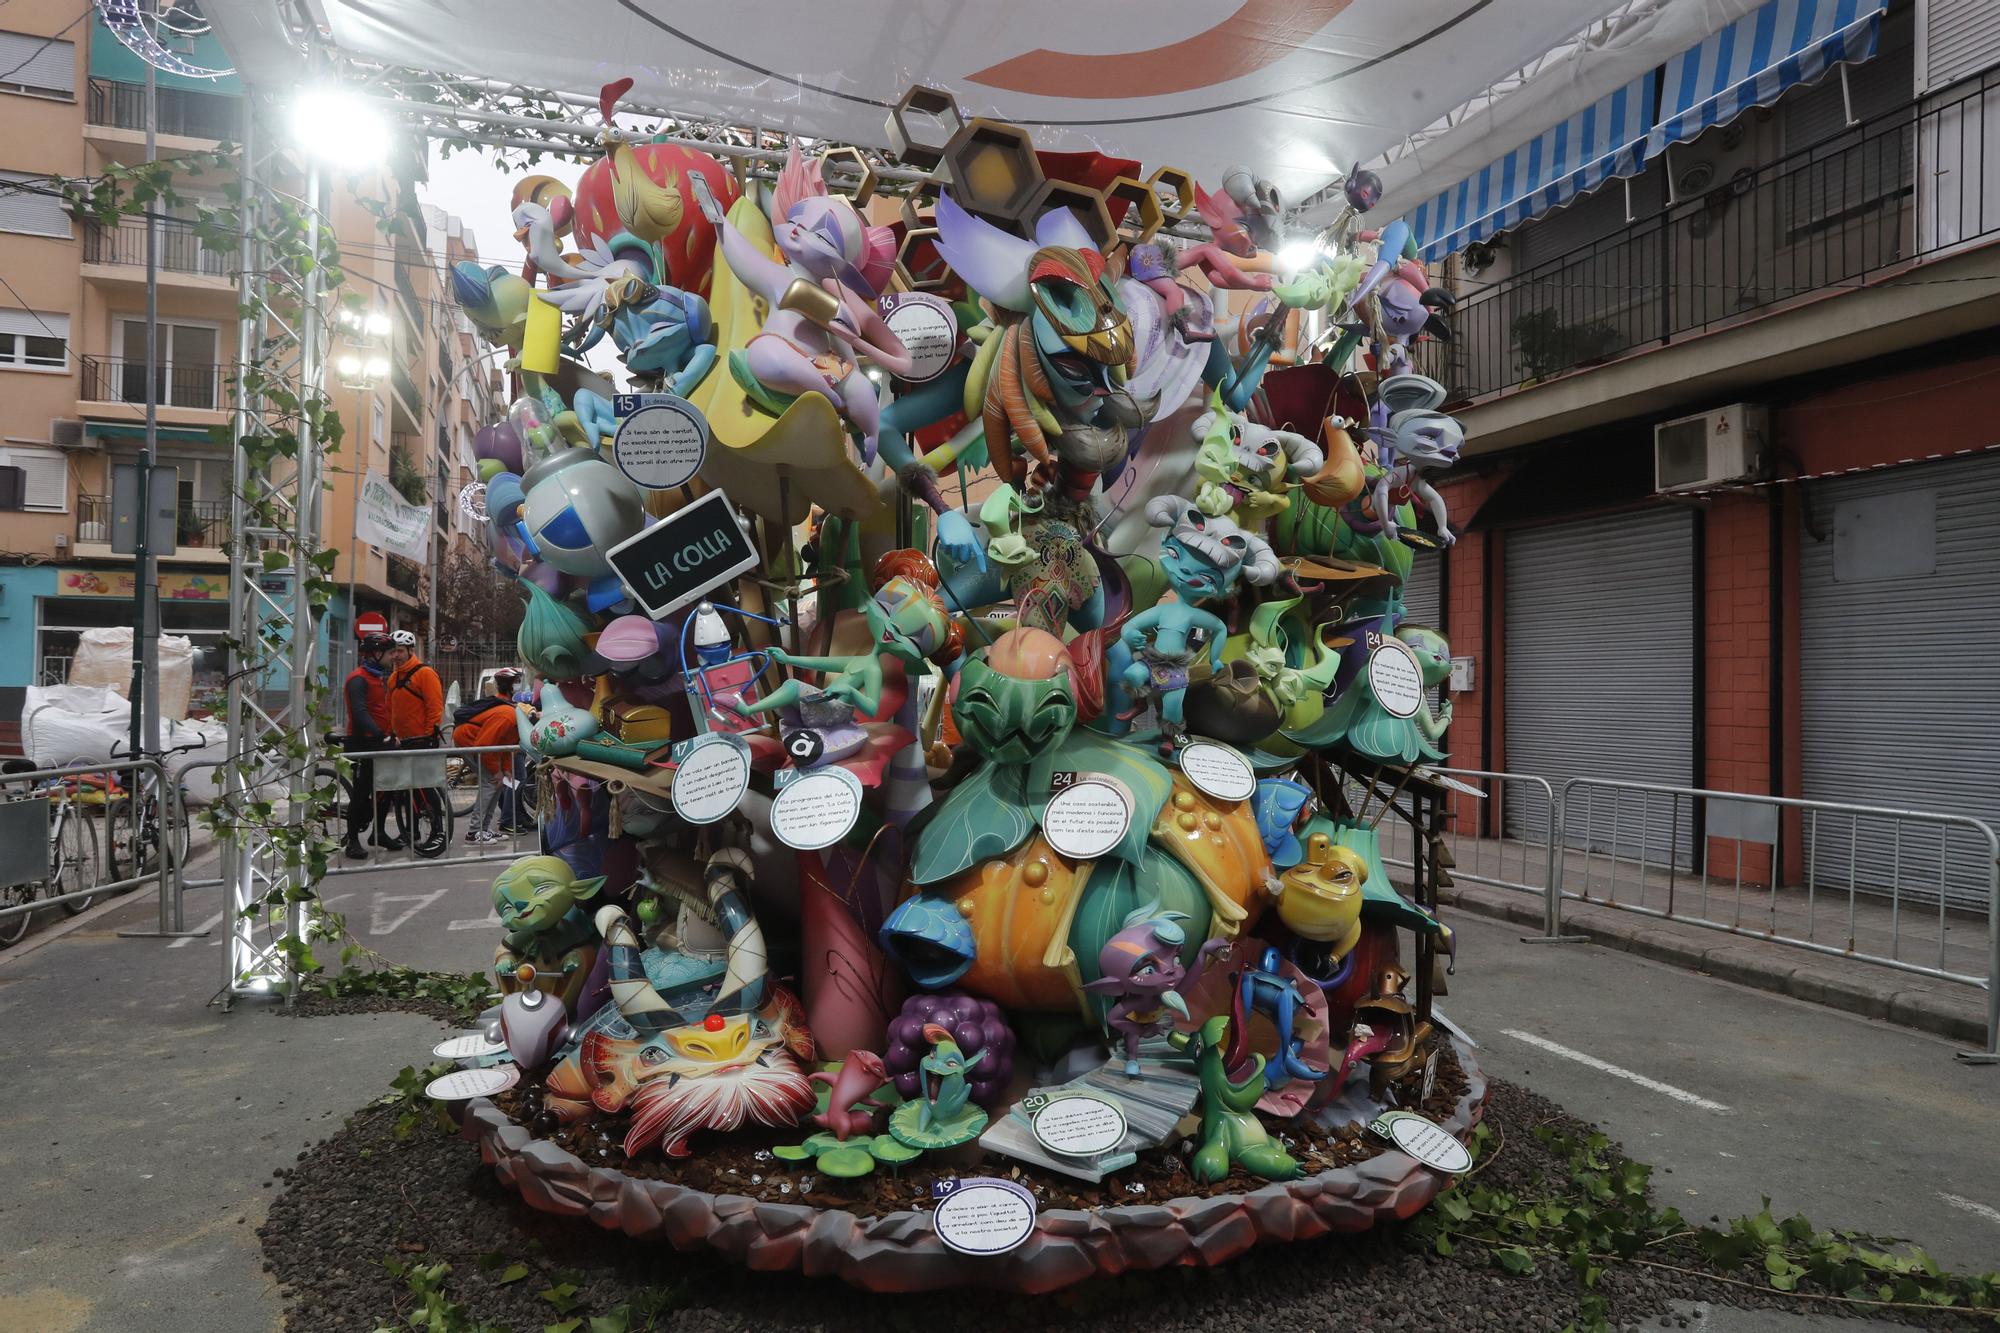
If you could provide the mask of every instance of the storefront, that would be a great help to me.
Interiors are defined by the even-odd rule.
[[[32,660],[33,684],[64,683],[84,629],[131,626],[133,615],[133,572],[127,569],[56,568],[53,593],[36,598]],[[194,650],[193,700],[196,711],[208,711],[206,703],[225,687],[227,670],[225,641],[228,633],[228,577],[225,572],[163,572],[159,574],[161,628],[164,634],[188,637]]]

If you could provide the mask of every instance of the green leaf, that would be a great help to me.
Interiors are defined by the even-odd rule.
[[[497,1279],[498,1285],[507,1285],[525,1279],[529,1273],[529,1269],[525,1264],[517,1262],[508,1266],[502,1271]]]
[[[1451,1241],[1445,1233],[1439,1233],[1433,1242],[1436,1253],[1442,1256],[1449,1257],[1454,1254],[1454,1248]]]
[[[1535,1266],[1533,1258],[1526,1249],[1519,1247],[1507,1247],[1493,1251],[1494,1262],[1504,1271],[1511,1275],[1522,1275],[1532,1272]]]

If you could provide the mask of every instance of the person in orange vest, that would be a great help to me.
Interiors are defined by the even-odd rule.
[[[390,669],[385,685],[389,717],[388,746],[397,749],[437,749],[444,726],[444,691],[438,672],[417,655],[415,634],[405,629],[392,631],[386,660]],[[393,799],[404,812],[404,826],[407,831],[415,827],[410,818],[410,792],[398,792]],[[397,850],[406,845],[406,838],[398,836],[377,843],[387,850]],[[435,853],[419,847],[419,854],[430,855]]]
[[[386,686],[389,721],[388,733],[396,749],[437,749],[444,722],[444,693],[441,680],[436,670],[417,655],[415,634],[406,630],[397,630],[390,635],[390,646],[386,660],[390,668]]]
[[[391,645],[386,634],[366,634],[358,642],[358,665],[348,674],[343,689],[347,723],[344,745],[349,751],[363,752],[385,748],[389,725],[386,679],[388,669],[382,658]],[[373,824],[374,840],[378,845],[384,840],[374,794],[374,760],[353,760],[350,776],[350,801],[347,813],[344,853],[349,859],[364,860],[368,854],[360,839],[363,831]]]
[[[492,694],[461,706],[455,715],[453,745],[463,747],[518,746],[519,728],[513,697],[521,682],[521,673],[509,669],[495,674]],[[497,751],[478,755],[478,789],[465,840],[469,845],[501,841],[501,834],[488,830],[495,816],[502,812],[505,791],[513,773],[513,755]]]

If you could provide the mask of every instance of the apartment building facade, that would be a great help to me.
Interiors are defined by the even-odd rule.
[[[1576,776],[1967,814],[2000,823],[2000,373],[2000,9],[1902,2],[1879,12],[1876,38],[1823,74],[1669,142],[1635,174],[1435,258],[1458,295],[1454,344],[1427,348],[1424,368],[1449,386],[1469,440],[1465,460],[1440,485],[1459,539],[1447,552],[1419,554],[1411,599],[1467,660],[1454,698],[1453,764],[1564,780]],[[1948,850],[1899,845],[1888,821],[1842,824],[1838,847],[1789,816],[1772,838],[1780,881],[1863,884],[1937,872],[1953,895],[1983,895],[1986,871],[1969,840]],[[1640,819],[1632,802],[1569,811],[1569,841],[1730,876],[1739,842],[1721,840],[1740,803],[1657,799]],[[1486,833],[1526,834],[1531,802],[1481,813]],[[1748,881],[1769,882],[1772,856],[1751,846]],[[1673,109],[1673,66],[1660,79],[1661,120]]]
[[[109,228],[68,215],[46,177],[85,177],[144,160],[144,66],[96,20],[77,25],[74,4],[16,0],[0,18],[0,117],[10,128],[0,145],[0,477],[0,730],[17,722],[26,685],[62,682],[82,630],[133,621],[132,560],[110,548],[112,469],[141,457],[145,411],[145,225],[133,219]],[[357,312],[338,326],[327,377],[347,443],[327,460],[322,537],[340,553],[333,574],[339,591],[321,628],[327,661],[339,664],[357,612],[375,610],[422,634],[432,562],[408,562],[354,540],[356,476],[368,468],[389,475],[432,510],[439,564],[455,544],[469,550],[476,538],[454,499],[471,472],[471,432],[495,418],[495,385],[449,297],[445,265],[477,253],[458,221],[436,210],[387,208],[387,226],[336,179],[329,215]],[[227,423],[237,339],[236,254],[205,247],[186,215],[158,221],[157,417],[160,459],[177,473],[176,551],[158,566],[162,630],[194,641],[197,701],[223,683],[228,598],[231,455],[209,432]],[[243,104],[235,79],[197,80],[157,73],[157,145],[163,159],[211,152],[242,137]],[[228,172],[209,168],[179,188],[220,200]],[[359,181],[360,194],[396,201],[401,187],[386,173]],[[379,382],[337,373],[342,360],[389,363]],[[220,47],[204,37],[191,54],[197,63],[226,66]]]

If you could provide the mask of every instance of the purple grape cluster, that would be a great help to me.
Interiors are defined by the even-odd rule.
[[[930,1049],[922,1034],[926,1023],[944,1026],[968,1059],[982,1051],[989,1053],[967,1076],[973,1101],[991,1108],[1004,1095],[1011,1077],[1016,1038],[1000,1008],[992,1002],[953,990],[913,995],[887,1027],[888,1042],[884,1057],[898,1092],[907,1100],[919,1096],[919,1062]]]

